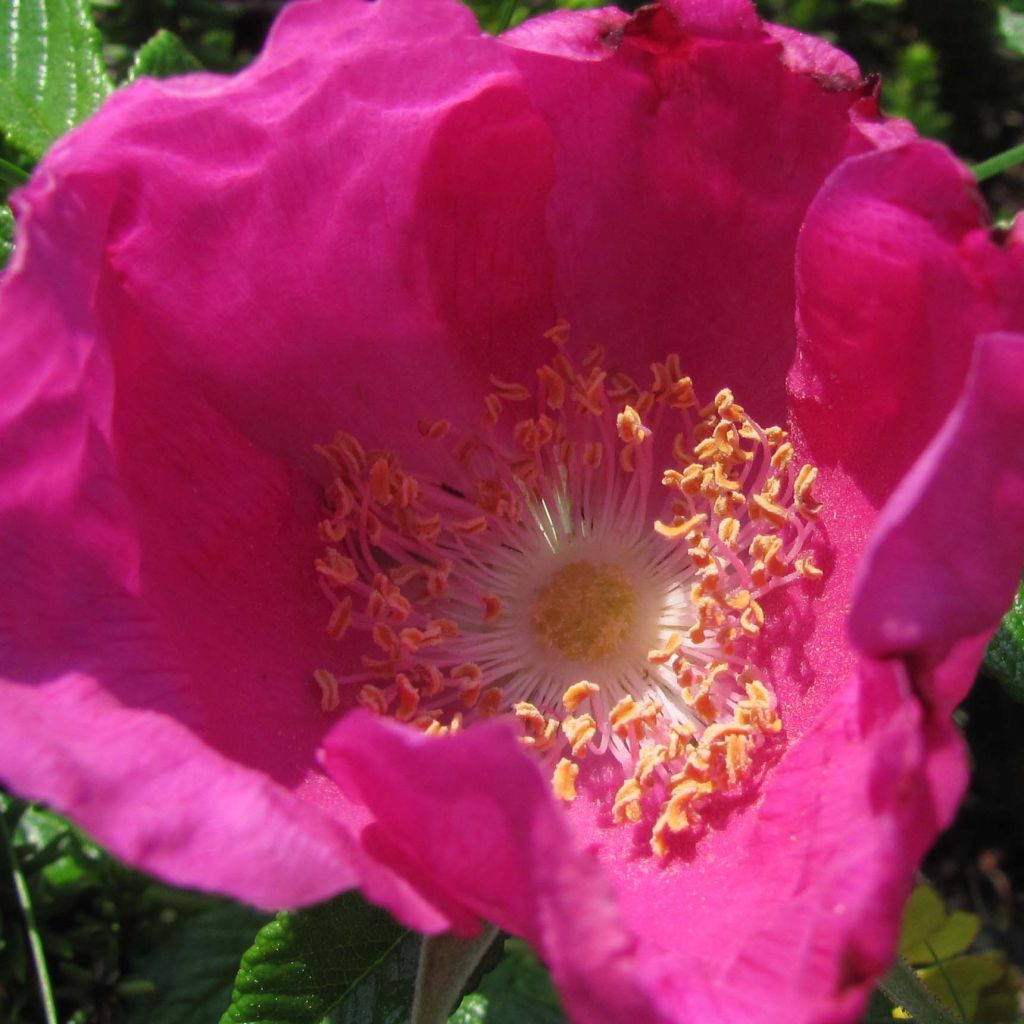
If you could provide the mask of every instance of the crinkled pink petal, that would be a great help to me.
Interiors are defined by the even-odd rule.
[[[962,747],[957,743],[942,755],[931,778],[921,770],[931,751],[905,674],[896,663],[866,667],[854,675],[812,729],[789,750],[766,786],[762,801],[729,821],[728,829],[709,834],[694,857],[655,863],[638,852],[624,829],[607,823],[591,845],[619,899],[621,924],[607,889],[548,797],[546,786],[502,727],[478,727],[452,740],[434,741],[354,713],[326,739],[325,766],[344,788],[357,790],[375,815],[366,833],[367,847],[422,890],[531,939],[551,966],[575,1019],[588,1022],[713,1020],[718,1024],[852,1020],[862,1007],[871,983],[889,962],[899,920],[878,908],[901,905],[920,856],[948,818],[949,794],[959,795],[965,775]],[[642,1010],[645,991],[659,1008]]]
[[[724,4],[680,4],[676,13],[705,29],[688,36],[666,8],[647,7],[622,27],[604,11],[576,20],[573,34],[568,14],[545,16],[501,38],[510,48],[533,103],[549,125],[554,140],[555,181],[547,209],[548,235],[553,252],[555,305],[581,338],[601,343],[632,372],[646,372],[646,363],[676,350],[703,395],[728,385],[764,423],[784,417],[783,380],[794,351],[792,264],[798,230],[818,189],[839,161],[870,146],[850,112],[862,100],[859,86],[826,92],[811,75],[786,67],[779,43]]]
[[[761,23],[750,0],[665,0],[665,7],[677,21],[682,31],[688,34],[727,40],[755,39],[761,32]]]
[[[826,89],[839,90],[848,90],[860,87],[862,80],[860,69],[852,57],[820,38],[808,35],[786,26],[771,24],[765,24],[765,31],[782,46],[782,60],[792,71],[812,76]]]
[[[1024,447],[1012,440],[1024,436],[1024,335],[1000,334],[984,336],[975,345],[973,361],[962,396],[943,426],[882,510],[865,556],[849,624],[854,641],[873,657],[922,656],[930,663],[944,658],[956,639],[990,631],[1016,591],[1024,558]]]
[[[549,787],[506,724],[483,725],[440,741],[357,712],[346,717],[325,741],[324,765],[343,789],[356,791],[375,817],[365,834],[367,849],[449,910],[462,930],[473,930],[477,915],[534,942],[544,952],[577,1021],[653,1020],[650,1000],[641,982],[647,968],[633,958],[635,940],[623,932],[609,887],[593,860],[577,848],[564,816],[551,799]]]
[[[797,257],[798,313],[801,337],[798,359],[790,376],[796,420],[811,455],[820,463],[839,462],[877,506],[888,495],[937,428],[960,393],[977,334],[1004,325],[1024,324],[1024,302],[1005,282],[1020,279],[1021,251],[1002,249],[992,241],[973,179],[939,144],[918,142],[846,161],[829,180],[812,206],[801,233]]]
[[[106,249],[115,297],[107,330],[114,334],[125,308],[149,324],[155,342],[245,433],[293,462],[309,458],[313,444],[357,422],[364,437],[411,442],[418,417],[447,411],[473,417],[489,373],[513,373],[509,339],[535,339],[554,322],[543,202],[553,176],[547,128],[530,107],[503,46],[480,33],[469,10],[444,0],[377,4],[343,1],[289,5],[257,63],[236,78],[141,83],[114,96],[99,118],[56,148],[20,202],[33,203],[46,182],[59,177],[65,198],[85,174],[117,180]],[[309,39],[318,39],[318,54],[309,54]]]
[[[310,672],[325,661],[324,608],[312,575],[319,483],[305,474],[314,443],[346,425],[416,437],[417,402],[434,415],[476,407],[489,371],[508,370],[504,331],[537,335],[549,323],[540,201],[549,178],[546,129],[517,90],[502,47],[480,36],[470,15],[455,4],[351,5],[291,7],[255,67],[232,82],[207,75],[180,83],[144,83],[115,97],[101,115],[58,145],[18,200],[22,216],[19,249],[3,294],[5,395],[2,533],[5,590],[1,697],[6,730],[40,720],[58,693],[68,707],[2,768],[7,784],[68,811],[114,851],[175,881],[212,886],[269,907],[308,902],[358,881],[420,928],[440,928],[445,921],[369,862],[350,855],[349,828],[366,818],[318,772],[313,755],[332,719],[322,713]],[[130,810],[145,792],[189,793],[209,778],[187,819]],[[124,785],[109,787],[111,736],[139,738],[123,751]],[[96,701],[112,724],[63,739],[63,729],[91,719]],[[392,73],[402,60],[404,50],[434,54],[413,77]],[[184,755],[181,728],[192,730],[205,754]],[[251,842],[237,831],[245,822],[267,838]],[[65,748],[45,771],[47,743]],[[339,163],[361,138],[362,160]],[[263,842],[280,852],[262,859]]]

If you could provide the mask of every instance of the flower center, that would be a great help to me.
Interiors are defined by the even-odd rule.
[[[765,598],[778,589],[822,577],[810,552],[819,506],[813,495],[816,469],[797,465],[783,429],[761,427],[725,389],[703,406],[674,354],[653,365],[650,387],[603,369],[600,347],[576,366],[567,353],[567,324],[550,331],[554,357],[536,370],[537,389],[492,378],[481,424],[460,429],[443,420],[419,424],[424,443],[448,449],[433,454],[433,474],[413,477],[394,452],[369,450],[345,432],[318,449],[330,467],[316,571],[329,608],[327,632],[340,643],[334,665],[313,673],[325,714],[358,705],[439,737],[495,716],[508,721],[548,774],[556,796],[570,802],[590,781],[582,766],[605,761],[621,782],[607,806],[608,824],[637,824],[658,856],[669,854],[674,836],[704,828],[706,804],[724,794],[754,787],[782,725],[770,681],[757,664],[757,644],[766,621]],[[605,792],[608,772],[594,773],[595,794]]]
[[[619,565],[594,565],[587,561],[574,561],[555,571],[548,581],[538,589],[530,610],[530,622],[541,647],[557,652],[570,661],[602,662],[620,653],[636,623],[637,603],[635,588]]]

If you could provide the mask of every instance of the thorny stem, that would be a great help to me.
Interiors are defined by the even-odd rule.
[[[900,1007],[910,1014],[915,1024],[959,1024],[944,1006],[925,987],[909,964],[899,957],[896,962],[879,984],[880,989],[892,1003]]]
[[[0,799],[0,838],[7,852],[11,868],[11,873],[18,902],[24,919],[26,931],[37,977],[39,993],[47,1024],[57,1024],[58,1019],[43,947],[26,881],[19,864],[14,846],[4,813],[9,805],[6,800]]]

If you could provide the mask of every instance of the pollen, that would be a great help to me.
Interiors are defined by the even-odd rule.
[[[530,610],[530,621],[535,635],[541,646],[557,652],[568,660],[580,662],[600,662],[619,653],[635,625],[637,607],[636,590],[621,567],[614,565],[595,566],[586,561],[570,563],[559,569],[538,589]]]
[[[433,737],[449,737],[486,720],[505,720],[564,804],[585,792],[603,811],[599,826],[634,829],[653,857],[664,858],[711,827],[708,809],[726,797],[755,792],[784,735],[783,719],[763,657],[767,637],[783,633],[793,605],[774,596],[782,588],[804,589],[812,598],[827,578],[817,468],[799,461],[799,444],[780,427],[760,425],[727,387],[704,403],[676,353],[653,365],[646,384],[607,363],[599,345],[574,362],[569,327],[563,320],[547,333],[551,356],[522,382],[491,374],[479,421],[420,420],[417,444],[433,448],[428,454],[370,449],[344,431],[316,449],[326,462],[322,515],[315,529],[323,547],[309,574],[325,599],[324,628],[336,654],[313,674],[310,697],[328,717],[360,707]]]

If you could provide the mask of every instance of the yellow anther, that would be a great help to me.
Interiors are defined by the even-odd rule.
[[[482,692],[476,709],[479,715],[483,717],[490,717],[498,713],[502,706],[504,697],[500,687],[489,687]]]
[[[552,366],[544,365],[537,370],[537,375],[543,387],[544,396],[547,407],[554,411],[560,410],[564,404],[566,392],[564,379]]]
[[[669,739],[667,751],[667,760],[676,760],[690,749],[690,742],[694,735],[694,728],[688,723],[673,723],[669,730]]]
[[[372,684],[366,684],[360,688],[357,697],[357,702],[363,707],[378,715],[386,715],[388,710],[389,702],[383,691]]]
[[[616,422],[619,438],[626,444],[640,444],[649,436],[649,430],[644,426],[638,413],[632,406],[627,405],[622,412],[618,414]]]
[[[565,691],[562,697],[562,702],[567,711],[574,712],[588,699],[600,690],[599,685],[584,680],[574,684]]]
[[[398,673],[395,678],[397,689],[398,702],[394,714],[396,719],[405,722],[411,721],[418,711],[420,699],[420,694],[410,680],[408,676],[403,673]]]
[[[721,541],[730,549],[735,550],[738,544],[740,529],[740,522],[735,518],[730,517],[722,520],[719,524],[718,531],[718,535]]]
[[[647,728],[653,727],[660,715],[662,710],[659,704],[651,699],[647,699],[640,703],[628,696],[618,702],[609,714],[609,722],[618,736],[625,737],[631,728],[635,729],[638,735],[643,735]]]
[[[653,527],[658,533],[667,538],[674,539],[681,537],[687,537],[704,526],[708,519],[707,513],[700,513],[679,524],[669,525],[656,520]]]
[[[615,823],[639,822],[641,815],[640,799],[642,795],[641,787],[635,779],[631,778],[625,781],[618,790],[614,799],[612,810],[612,818]]]
[[[752,636],[758,634],[763,626],[765,619],[762,607],[755,601],[751,601],[749,605],[742,613],[740,617],[740,621],[741,627],[745,633]]]
[[[502,603],[499,597],[495,595],[484,595],[481,600],[483,606],[484,616],[483,614],[484,621],[489,623],[497,620],[500,616],[502,608]]]
[[[390,657],[397,658],[400,653],[400,638],[386,623],[378,622],[372,627],[371,636],[377,647]]]
[[[321,669],[313,673],[315,681],[320,691],[321,697],[321,710],[326,713],[330,713],[338,708],[340,704],[340,698],[339,683],[334,674],[327,670]]]
[[[544,332],[543,337],[560,347],[564,346],[568,340],[570,335],[570,324],[565,318],[560,318],[558,322],[551,328]]]
[[[647,658],[648,662],[655,664],[665,664],[670,660],[681,645],[683,641],[683,637],[681,633],[672,633],[662,648],[654,649],[648,651]]]
[[[492,393],[485,396],[484,403],[484,414],[482,418],[482,422],[484,426],[493,427],[498,423],[503,408],[501,399],[496,393]]]
[[[716,462],[714,466],[714,482],[717,488],[729,491],[737,490],[740,486],[739,481],[731,479],[727,474],[721,463]]]
[[[446,436],[451,428],[451,422],[443,420],[429,421],[421,420],[418,424],[418,428],[421,435],[425,438],[432,440],[439,440]]]
[[[544,715],[531,703],[523,701],[516,703],[513,707],[513,713],[526,727],[543,729],[545,722]]]
[[[467,520],[457,521],[452,524],[453,531],[463,536],[479,535],[487,530],[487,518],[482,515]]]
[[[353,582],[359,577],[355,564],[352,559],[342,556],[335,548],[328,548],[324,559],[317,559],[314,566],[331,586],[345,586]]]
[[[327,630],[328,635],[337,640],[342,639],[350,626],[353,608],[353,601],[351,596],[346,596],[334,608],[328,621]]]
[[[521,384],[503,381],[491,373],[489,380],[497,395],[503,400],[515,402],[528,401],[532,396],[530,390]]]
[[[810,465],[804,465],[797,475],[794,487],[794,496],[797,507],[808,518],[815,518],[821,510],[821,505],[814,497],[812,491],[818,472],[817,468]]]
[[[552,788],[554,793],[558,798],[570,802],[576,798],[576,781],[579,771],[579,766],[566,758],[562,758],[557,764],[552,775]]]
[[[755,494],[752,498],[752,502],[750,506],[750,516],[751,520],[766,519],[775,526],[782,527],[787,524],[789,517],[789,512],[762,494]]]
[[[822,578],[823,572],[815,563],[811,554],[799,559],[795,562],[795,566],[798,572],[806,578],[816,580]]]
[[[595,719],[589,714],[576,717],[569,715],[561,723],[562,730],[570,744],[573,757],[580,757],[585,756],[588,744],[596,733],[597,728]]]
[[[660,744],[643,746],[634,771],[634,777],[641,787],[646,789],[653,783],[655,771],[668,759],[668,746]]]
[[[391,468],[385,458],[377,458],[370,469],[368,481],[370,495],[373,500],[382,505],[389,505],[392,499]]]
[[[782,470],[786,468],[794,456],[794,449],[792,444],[787,442],[782,444],[777,448],[772,456],[771,461],[772,467],[778,470]]]

